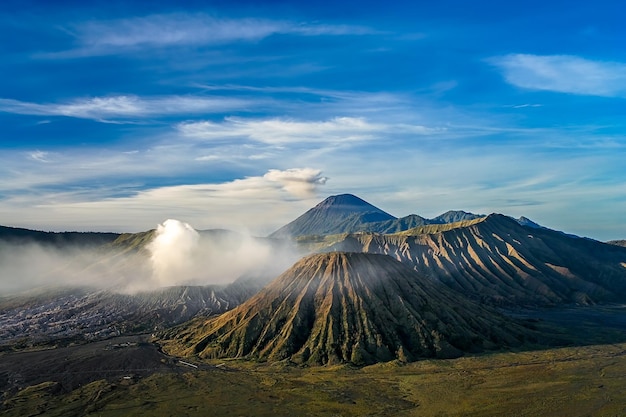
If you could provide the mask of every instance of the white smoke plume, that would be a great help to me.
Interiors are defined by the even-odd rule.
[[[189,224],[173,219],[168,219],[157,227],[154,240],[149,244],[148,248],[151,254],[150,258],[153,270],[153,278],[157,287],[179,284],[184,282],[193,280],[195,271],[195,265],[199,256],[198,249],[199,235]]]
[[[224,230],[197,231],[189,224],[169,218],[157,227],[154,238],[147,246],[146,251],[123,253],[101,249],[64,249],[36,244],[13,245],[0,242],[0,296],[37,288],[72,287],[91,287],[125,293],[134,293],[155,290],[164,287],[183,285],[197,285],[228,284],[240,278],[261,279],[268,281],[277,276],[297,260],[300,254],[286,243],[282,246],[268,239],[258,238]]]
[[[58,247],[33,243],[21,244],[12,244],[0,242],[0,296],[38,288],[85,287],[93,287],[103,289],[115,289],[125,285],[128,279],[138,279],[147,276],[145,269],[139,264],[132,264],[126,260],[96,249],[84,249],[76,247],[62,249]],[[119,264],[124,264],[124,268],[120,268]],[[127,271],[127,274],[120,271]]]
[[[173,219],[168,219],[157,227],[155,237],[148,247],[152,271],[152,278],[150,282],[134,283],[141,286],[160,287],[180,285],[193,285],[226,284],[242,277],[266,276],[276,276],[297,259],[297,253],[284,247],[280,248],[265,241],[237,233],[223,230],[208,231],[199,233],[187,223]]]

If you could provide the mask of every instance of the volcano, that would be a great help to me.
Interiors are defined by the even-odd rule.
[[[316,365],[347,363],[363,365],[392,360],[411,361],[429,357],[447,358],[460,356],[464,352],[473,352],[522,344],[531,335],[529,330],[492,310],[469,301],[442,285],[431,281],[400,262],[385,255],[334,252],[312,255],[302,259],[253,297],[235,309],[209,320],[197,321],[169,332],[163,342],[164,349],[176,355],[198,355],[204,358],[248,358],[273,361],[288,360],[298,363]]]
[[[327,198],[291,222],[271,234],[270,237],[277,238],[292,237],[306,235],[322,235],[356,231],[360,225],[364,224],[396,220],[392,215],[351,194],[342,194]]]

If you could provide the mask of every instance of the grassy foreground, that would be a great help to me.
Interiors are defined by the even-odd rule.
[[[387,363],[359,369],[343,367],[318,367],[304,368],[277,364],[271,365],[232,360],[216,368],[154,374],[139,380],[99,380],[78,388],[69,393],[61,393],[55,383],[44,383],[29,387],[4,400],[0,415],[7,416],[238,416],[519,416],[624,416],[626,410],[626,343],[554,349],[519,353],[503,353],[449,360],[429,360],[409,364]]]

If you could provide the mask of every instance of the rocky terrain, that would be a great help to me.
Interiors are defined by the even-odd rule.
[[[61,290],[48,293],[35,292],[27,296],[0,298],[0,347],[25,346],[50,343],[81,342],[104,339],[115,336],[160,330],[185,321],[197,316],[207,316],[222,313],[238,305],[256,293],[262,286],[261,282],[249,280],[222,286],[184,286],[167,288],[134,294],[122,294],[109,291],[86,288]]]
[[[626,302],[626,250],[622,247],[606,244],[590,239],[575,237],[545,228],[523,226],[508,216],[494,214],[483,218],[450,224],[421,226],[398,234],[384,235],[369,233],[345,234],[322,238],[300,239],[300,244],[312,246],[318,251],[349,251],[386,254],[408,265],[433,280],[446,284],[449,288],[476,300],[506,307],[517,306],[552,306],[573,303],[582,305],[603,302]]]
[[[520,345],[533,337],[533,333],[516,322],[466,299],[388,256],[360,253],[334,252],[309,256],[299,261],[256,295],[232,311],[208,320],[199,320],[166,333],[165,349],[172,354],[197,355],[204,358],[243,357],[274,361],[288,359],[294,362],[320,365],[339,363],[368,364],[395,359],[407,361],[430,357],[453,357],[469,352]]]

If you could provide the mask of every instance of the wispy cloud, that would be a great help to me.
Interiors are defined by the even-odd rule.
[[[611,97],[626,97],[626,64],[618,62],[596,61],[590,60],[576,56],[564,55],[551,55],[545,56],[526,54],[512,54],[493,58],[488,61],[501,70],[507,82],[518,87],[534,90],[541,90],[575,94]]]
[[[294,168],[286,170],[271,169],[261,176],[252,176],[221,183],[212,183],[163,187],[142,191],[129,198],[143,200],[151,200],[159,205],[171,205],[171,201],[185,202],[184,207],[190,202],[192,207],[197,203],[201,205],[211,200],[215,203],[218,199],[243,199],[251,202],[270,200],[277,197],[278,193],[283,193],[279,200],[294,198],[310,198],[314,196],[319,186],[324,185],[327,180],[319,169],[309,168]],[[213,207],[210,204],[203,207]]]
[[[516,109],[525,108],[534,108],[543,107],[543,105],[541,104],[532,104],[528,103],[526,104],[522,104],[506,106],[504,107],[508,107]]]
[[[49,152],[42,151],[38,150],[34,151],[29,154],[29,158],[35,161],[47,163],[48,162],[49,162],[48,156],[49,158]]]
[[[275,21],[259,19],[220,19],[205,15],[173,14],[169,15],[153,15],[149,16],[105,21],[95,21],[78,24],[75,28],[75,36],[81,44],[91,48],[118,48],[155,45],[164,46],[171,46],[193,44],[217,44],[236,41],[255,41],[276,33],[287,31],[290,27],[286,23]]]
[[[45,218],[45,226],[61,229],[83,227],[90,230],[145,230],[171,216],[193,221],[199,228],[221,227],[253,230],[257,233],[268,233],[294,218],[312,203],[312,199],[317,198],[317,192],[327,181],[320,170],[312,168],[293,168],[284,170],[270,169],[264,174],[223,182],[157,187],[135,192],[125,196],[84,200],[77,194],[59,195],[52,199],[51,192],[34,203],[33,195],[13,197],[0,206],[0,215],[9,224],[19,225],[25,223],[37,225]]]
[[[245,99],[225,97],[171,96],[142,97],[131,95],[119,95],[102,97],[83,98],[61,103],[36,103],[4,98],[0,100],[0,111],[17,114],[47,116],[63,116],[104,121],[111,119],[120,119],[150,117],[163,115],[202,114],[230,111],[248,108],[254,101]]]
[[[184,122],[177,125],[177,129],[185,136],[192,138],[207,140],[221,140],[231,138],[243,138],[269,144],[310,143],[332,143],[365,141],[375,139],[383,133],[390,134],[399,132],[422,135],[439,133],[442,129],[433,128],[417,125],[400,124],[390,125],[382,123],[371,122],[364,118],[354,117],[337,117],[324,121],[302,121],[276,118],[266,119],[246,119],[230,117],[219,123],[208,121],[202,121]]]
[[[330,36],[363,35],[378,33],[376,30],[362,26],[299,22],[258,18],[223,18],[201,13],[175,13],[171,14],[160,14],[111,20],[101,20],[83,22],[66,27],[65,31],[75,38],[78,47],[71,50],[39,55],[43,57],[66,57],[118,54],[141,48],[153,48],[207,45],[219,45],[236,42],[256,42],[273,35],[288,34],[302,36]]]
[[[41,195],[41,193],[61,194],[65,192],[83,192],[91,187],[84,186],[95,179],[104,188],[106,183],[128,176],[136,177],[142,175],[155,174],[159,171],[146,161],[146,152],[139,154],[127,153],[111,150],[100,149],[96,152],[73,150],[61,150],[49,151],[37,149],[32,151],[12,150],[5,150],[0,157],[0,175],[5,180],[0,183],[0,194],[6,197],[25,194]],[[93,194],[108,195],[101,187],[93,187]],[[125,185],[119,184],[118,193]],[[152,159],[156,156],[151,154]]]
[[[205,84],[193,83],[191,87],[198,88],[211,93],[216,92],[226,95],[230,92],[254,94],[260,96],[272,97],[275,108],[285,115],[297,115],[306,114],[308,119],[327,119],[331,115],[339,115],[356,118],[365,117],[384,120],[389,124],[394,123],[410,123],[416,116],[423,115],[428,112],[435,112],[432,101],[419,101],[409,93],[380,91],[343,90],[324,88],[315,88],[303,86],[261,86],[230,84]],[[428,114],[423,120],[433,120],[432,115]],[[457,120],[460,116],[457,112],[452,119]]]
[[[410,101],[400,95],[385,93],[315,89],[303,87],[261,87],[230,85],[220,86],[209,86],[193,85],[205,91],[181,95],[144,95],[124,94],[89,97],[78,97],[56,102],[37,102],[23,101],[10,98],[0,98],[0,112],[48,117],[53,116],[62,116],[95,120],[105,122],[126,122],[147,117],[172,116],[186,116],[190,119],[204,115],[263,111],[269,113],[293,114],[298,115],[305,113],[308,118],[324,119],[333,114],[342,114],[347,117],[336,117],[325,122],[299,122],[289,117],[245,120],[234,117],[226,119],[223,123],[206,124],[207,129],[215,126],[231,135],[239,135],[234,132],[247,126],[251,128],[276,129],[320,128],[324,130],[350,129],[379,130],[387,126],[364,121],[361,116],[375,116],[389,121],[402,131],[433,133],[438,129],[404,123],[398,120],[414,114]],[[194,131],[196,135],[202,130],[203,122],[195,121],[188,126],[184,124],[178,126],[184,130]]]

